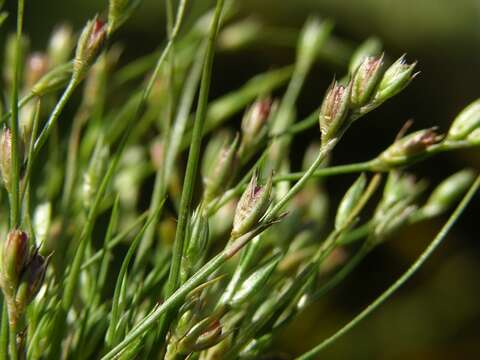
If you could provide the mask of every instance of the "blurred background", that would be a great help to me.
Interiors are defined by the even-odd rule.
[[[386,54],[392,59],[406,53],[409,61],[417,60],[421,74],[404,92],[355,125],[336,149],[331,163],[338,164],[369,160],[391,143],[406,119],[414,119],[414,129],[438,125],[441,131],[446,131],[455,114],[480,95],[480,0],[282,0],[240,0],[237,17],[251,17],[261,22],[266,30],[259,33],[257,41],[238,50],[219,52],[215,60],[212,98],[237,87],[256,74],[294,61],[296,35],[307,18],[313,15],[333,19],[335,23],[334,34],[342,40],[337,57],[317,62],[305,86],[297,109],[300,118],[308,114],[319,104],[328,85],[335,74],[342,76],[352,50],[365,38],[375,36],[382,40]],[[480,243],[478,225],[480,203],[478,195],[435,255],[406,286],[371,316],[323,353],[322,359],[480,359],[480,282]],[[447,217],[411,227],[373,252],[345,282],[286,329],[276,347],[279,357],[299,354],[335,331],[371,301],[402,273],[431,240]],[[67,20],[77,30],[95,13],[102,13],[108,1],[90,0],[74,1],[48,0],[44,1],[27,1],[25,25],[33,49],[43,49],[54,26]],[[124,46],[123,62],[154,50],[163,42],[165,30],[164,3],[157,0],[144,0],[142,6],[116,37]],[[410,170],[419,177],[427,177],[434,186],[443,178],[464,167],[480,168],[480,154],[478,150],[457,152],[437,157]],[[336,202],[355,176],[343,176],[325,184]],[[212,1],[196,0],[189,10],[189,18],[193,19],[211,5]],[[300,157],[307,143],[319,136],[316,130],[298,141],[292,158]],[[14,17],[7,20],[9,29],[14,30]]]

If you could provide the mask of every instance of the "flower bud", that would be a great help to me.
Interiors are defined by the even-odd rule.
[[[352,87],[350,99],[352,108],[358,108],[366,104],[370,99],[383,74],[383,55],[380,57],[366,57],[355,72],[352,81]]]
[[[459,141],[460,140],[465,140],[475,129],[480,128],[480,99],[477,99],[458,114],[454,120],[448,132],[447,140]]]
[[[14,294],[24,267],[28,260],[28,238],[25,232],[16,229],[9,232],[3,246],[1,260],[1,269],[0,273],[1,279],[1,284],[4,291],[7,296]]]
[[[32,54],[27,58],[27,62],[25,72],[25,84],[27,88],[32,87],[38,80],[44,76],[47,71],[49,67],[49,59],[45,54],[38,52]]]
[[[184,258],[182,259],[181,270],[182,280],[185,281],[194,273],[198,270],[202,263],[202,262],[206,255],[208,249],[209,237],[209,229],[208,218],[198,211],[193,214],[192,222],[188,229],[187,237],[188,241],[185,252]]]
[[[381,103],[394,96],[404,89],[416,75],[413,72],[417,62],[408,65],[405,61],[405,56],[402,56],[386,70],[376,90],[374,101],[378,103]]]
[[[268,120],[274,106],[272,99],[269,97],[260,99],[253,103],[246,112],[242,120],[241,126],[242,134],[242,143],[240,147],[240,152],[245,152],[247,148],[257,145],[268,133]]]
[[[239,307],[244,303],[251,297],[255,296],[261,289],[266,283],[273,273],[277,265],[281,259],[281,254],[276,254],[269,259],[264,265],[257,269],[242,283],[240,287],[235,293],[233,297],[230,301],[230,305],[234,307]]]
[[[439,184],[432,193],[424,206],[420,210],[424,216],[429,217],[438,216],[446,211],[465,194],[475,178],[475,173],[471,170],[462,170],[452,175]]]
[[[204,175],[204,179],[205,191],[204,195],[206,200],[209,201],[215,198],[229,183],[234,173],[237,157],[237,151],[239,140],[239,136],[237,135],[232,144],[225,143],[216,155],[213,166],[210,166],[210,171]]]
[[[349,73],[352,74],[354,73],[367,57],[376,56],[381,53],[382,45],[379,39],[372,37],[363,42],[355,51],[351,58],[349,66]]]
[[[73,69],[74,75],[78,78],[82,78],[101,50],[107,38],[106,24],[96,17],[92,20],[88,21],[81,34],[78,41],[73,64]]]
[[[69,60],[74,45],[74,41],[72,29],[68,24],[63,24],[56,27],[51,35],[48,47],[48,57],[52,66],[54,67],[63,64]]]
[[[32,94],[36,96],[40,97],[60,89],[66,85],[71,77],[73,69],[72,64],[68,63],[66,64],[60,65],[54,68],[47,73],[34,84],[31,90]]]
[[[335,220],[335,229],[339,230],[343,228],[347,225],[350,220],[351,214],[353,210],[354,210],[363,194],[364,190],[366,186],[366,176],[363,174],[358,177],[358,178],[345,194],[338,208]]]
[[[270,203],[270,198],[272,190],[272,175],[268,178],[267,183],[263,186],[257,184],[258,179],[257,174],[254,174],[249,184],[239,200],[235,213],[231,237],[236,238],[250,231],[262,217],[266,211]]]
[[[404,137],[396,141],[388,148],[377,157],[375,165],[378,165],[379,169],[386,169],[408,163],[411,159],[422,154],[431,146],[439,143],[443,137],[437,134],[434,127],[428,129],[420,130]]]
[[[320,128],[322,136],[322,141],[326,143],[329,140],[336,135],[337,131],[342,127],[347,117],[350,103],[351,82],[346,86],[341,85],[335,81],[333,82],[327,91],[320,109],[319,118]]]
[[[49,260],[49,257],[46,258],[40,255],[37,249],[32,256],[32,257],[26,266],[21,278],[20,284],[16,293],[15,299],[18,307],[22,310],[35,298],[43,283]]]

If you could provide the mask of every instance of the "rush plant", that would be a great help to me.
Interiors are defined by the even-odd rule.
[[[352,53],[348,68],[326,89],[318,89],[318,107],[305,119],[297,118],[296,105],[303,85],[316,61],[337,56],[335,44],[341,43],[329,20],[309,19],[298,35],[295,64],[259,74],[237,89],[211,100],[210,88],[216,52],[239,47],[255,40],[264,25],[253,19],[237,19],[235,1],[217,0],[215,7],[198,19],[186,19],[191,1],[166,1],[166,38],[153,53],[123,64],[117,31],[135,12],[141,0],[110,0],[105,19],[94,15],[78,33],[66,24],[55,28],[45,51],[30,53],[23,25],[24,0],[18,0],[17,32],[7,39],[2,88],[5,98],[0,139],[0,168],[6,200],[1,202],[0,282],[3,308],[0,330],[0,359],[129,359],[133,358],[198,359],[254,359],[268,353],[273,339],[292,319],[342,281],[373,250],[403,228],[453,210],[452,215],[417,261],[388,289],[346,325],[298,359],[312,359],[391,296],[426,261],[467,206],[480,185],[480,179],[474,170],[461,169],[432,189],[405,172],[409,166],[441,153],[480,146],[480,100],[470,104],[455,118],[445,135],[432,128],[400,133],[395,141],[370,161],[330,167],[327,161],[346,132],[367,119],[369,113],[408,87],[417,74],[417,64],[408,62],[405,55],[396,60],[383,53],[379,42],[370,38]],[[334,222],[328,223],[325,178],[358,172],[358,177],[333,208]],[[307,130],[319,134],[305,154],[302,172],[292,172],[289,158],[293,139]],[[340,248],[353,256],[331,267]],[[243,111],[241,123],[231,121]]]

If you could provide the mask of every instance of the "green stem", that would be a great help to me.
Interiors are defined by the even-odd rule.
[[[8,312],[7,305],[5,299],[5,297],[3,297],[2,308],[1,324],[0,333],[0,360],[7,360],[8,358]]]
[[[13,360],[17,360],[18,358],[17,340],[16,342],[17,335],[17,327],[16,322],[10,322],[9,329],[9,347],[10,359]]]
[[[320,178],[327,177],[344,174],[362,172],[371,170],[372,161],[368,161],[364,162],[335,166],[320,169],[316,171],[312,174],[312,178]],[[300,179],[304,174],[304,172],[297,172],[288,174],[275,176],[273,180],[275,182],[290,181],[294,181]]]
[[[10,198],[10,226],[14,228],[19,227],[20,217],[20,157],[19,150],[21,138],[20,137],[18,123],[19,119],[18,118],[19,109],[18,104],[18,96],[20,81],[21,57],[22,46],[21,48],[22,38],[24,4],[24,0],[18,0],[17,19],[16,45],[15,52],[14,73],[13,86],[11,100],[11,119],[10,123],[11,137],[11,173],[9,173],[11,185],[9,194]]]
[[[108,360],[113,359],[128,346],[147,331],[156,325],[157,321],[166,313],[176,308],[185,298],[189,293],[201,284],[213,273],[218,269],[252,239],[266,229],[269,225],[259,227],[237,239],[229,245],[220,253],[211,259],[170,296],[166,298],[164,302],[138,323],[131,331],[127,333],[123,340],[101,359]]]
[[[304,360],[317,359],[321,351],[333,343],[355,326],[384,302],[414,274],[426,261],[441,243],[460,216],[477,191],[480,185],[480,175],[476,180],[448,220],[434,239],[407,271],[374,301],[348,323],[328,338],[323,341],[318,345],[306,353],[298,357],[297,360]]]
[[[271,221],[288,202],[302,189],[304,185],[310,178],[336,144],[340,137],[333,139],[326,144],[321,148],[317,157],[310,167],[300,178],[290,190],[276,203],[272,209],[267,212],[264,218],[266,222]]]
[[[179,275],[183,253],[184,241],[187,223],[192,203],[193,193],[198,167],[203,129],[206,117],[214,54],[216,39],[220,25],[220,21],[224,0],[218,0],[216,6],[214,17],[211,26],[200,88],[199,99],[187,164],[186,172],[180,204],[178,223],[176,230],[170,271],[168,280],[166,286],[166,295],[169,296],[177,289],[179,282]]]

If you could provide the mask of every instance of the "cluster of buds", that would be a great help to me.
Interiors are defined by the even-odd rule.
[[[231,236],[233,238],[237,238],[247,233],[255,227],[263,216],[270,205],[272,188],[272,176],[269,177],[266,184],[262,186],[258,184],[258,175],[254,174],[251,180],[239,201],[236,208]]]
[[[193,352],[201,351],[212,347],[224,340],[231,332],[225,330],[222,318],[225,316],[227,308],[221,307],[208,316],[201,317],[202,310],[201,299],[197,297],[187,302],[179,311],[181,315],[178,318],[172,329],[172,336],[169,343],[165,357],[167,359],[176,359],[180,355],[187,355]]]
[[[438,134],[435,128],[430,128],[417,131],[397,140],[377,157],[375,160],[374,168],[381,170],[386,170],[411,163],[423,155],[434,146],[440,143],[444,136]]]
[[[342,130],[361,116],[374,109],[384,102],[404,89],[415,76],[413,72],[415,64],[407,64],[402,56],[385,71],[384,66],[383,55],[381,56],[368,56],[359,58],[361,61],[353,72],[351,80],[345,85],[339,83],[334,81],[327,91],[320,109],[319,119],[322,138],[324,143],[333,138]]]
[[[42,285],[49,259],[39,254],[38,249],[29,250],[28,238],[26,233],[16,229],[9,232],[6,240],[1,248],[0,263],[0,284],[8,305],[9,315],[9,320],[14,323],[20,318],[26,307],[35,297]]]

